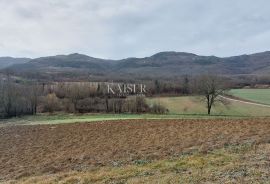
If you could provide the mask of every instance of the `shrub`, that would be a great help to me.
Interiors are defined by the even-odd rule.
[[[145,97],[139,96],[133,96],[135,97],[130,97],[125,100],[125,110],[126,112],[135,113],[142,113],[149,112],[150,109],[148,104],[147,103],[145,99]]]
[[[49,94],[43,98],[43,110],[41,111],[46,112],[48,112],[53,113],[51,112],[59,111],[61,109],[60,104],[60,102],[55,93],[51,93],[53,94]]]
[[[104,104],[105,104],[105,100],[97,97],[93,98],[86,98],[78,101],[76,108],[77,111],[81,113],[94,112],[101,112],[106,110]]]
[[[169,111],[167,110],[169,109],[167,109],[162,105],[158,103],[154,103],[152,107],[151,108],[151,112],[157,114],[163,114]]]

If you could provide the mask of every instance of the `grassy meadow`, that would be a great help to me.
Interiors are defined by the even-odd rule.
[[[118,120],[122,120],[143,119],[141,120],[147,119],[151,120],[152,119],[196,119],[229,118],[245,118],[245,116],[227,116],[217,115],[209,116],[206,114],[177,114],[169,113],[167,114],[160,114],[162,115],[156,114],[39,114],[32,116],[25,116],[12,118],[10,119],[0,120],[0,128],[1,126],[10,125],[27,125],[50,124],[56,124],[69,123],[90,122],[103,121]]]
[[[252,101],[264,104],[269,104],[270,106],[270,89],[234,89],[230,90],[229,94],[240,98],[243,99]]]
[[[196,116],[201,115],[205,115],[206,113],[206,108],[205,103],[204,103],[202,98],[197,96],[185,96],[181,97],[159,97],[151,98],[149,99],[149,103],[159,103],[165,106],[169,110],[169,114],[173,114],[192,115]],[[257,106],[252,105],[239,102],[232,102],[230,101],[225,105],[217,103],[213,108],[211,114],[211,116],[245,117],[262,116],[268,116],[270,112],[270,108]]]

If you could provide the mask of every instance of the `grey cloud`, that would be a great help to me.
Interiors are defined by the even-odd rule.
[[[268,9],[270,2],[266,0],[193,0],[91,0],[23,0],[0,0],[0,55],[36,57],[48,55],[65,54],[76,52],[82,53],[97,57],[118,59],[128,57],[144,57],[160,51],[165,51],[169,50],[191,52],[204,55],[211,55],[226,56],[270,50],[268,44],[270,40],[270,13]]]

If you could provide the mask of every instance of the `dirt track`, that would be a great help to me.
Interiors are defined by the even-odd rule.
[[[243,103],[247,104],[252,105],[263,107],[267,107],[270,108],[270,105],[264,104],[259,103],[243,99],[235,97],[234,98],[223,96],[220,95],[220,97],[226,100],[231,101]]]
[[[86,170],[94,168],[98,166],[109,165],[121,162],[126,163],[140,159],[157,159],[170,157],[192,149],[197,149],[204,151],[216,147],[220,147],[227,143],[260,142],[270,142],[270,120],[263,120],[133,120],[89,123],[85,123],[58,125],[15,126],[0,128],[0,180],[13,179],[33,175],[40,175],[46,173],[54,173],[62,171],[79,170]]]

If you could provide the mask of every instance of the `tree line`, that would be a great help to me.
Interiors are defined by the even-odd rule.
[[[101,113],[99,112],[108,113],[165,113],[166,109],[161,105],[154,104],[150,105],[146,102],[146,98],[142,95],[124,96],[115,96],[107,93],[106,83],[75,82],[45,83],[30,82],[22,83],[17,83],[9,76],[0,82],[0,116],[5,118],[24,115],[34,115],[39,112],[44,113],[64,112],[69,113],[94,113],[92,112]]]
[[[153,104],[149,105],[146,100],[145,96],[140,95],[126,96],[115,96],[107,93],[107,82],[55,82],[51,83],[29,82],[17,82],[8,75],[4,79],[0,81],[0,117],[9,117],[25,115],[34,115],[39,112],[44,113],[64,112],[71,113],[101,113],[166,113],[168,110],[160,104]],[[183,76],[182,80],[176,83],[175,81],[169,81],[155,80],[144,83],[147,87],[147,96],[174,95],[199,95],[203,97],[207,109],[207,113],[210,114],[213,105],[218,102],[224,103],[218,97],[223,94],[229,87],[230,82],[225,78],[212,75],[202,75],[197,77]]]

